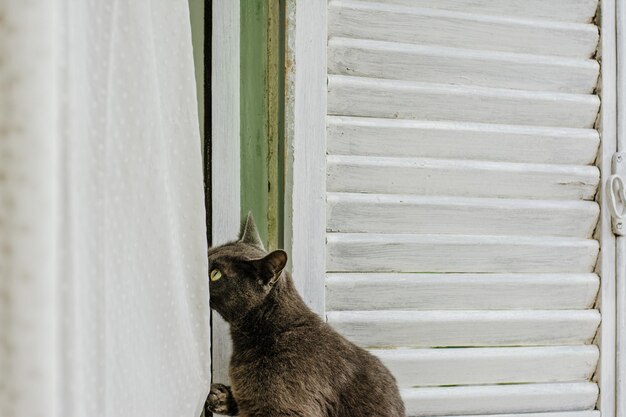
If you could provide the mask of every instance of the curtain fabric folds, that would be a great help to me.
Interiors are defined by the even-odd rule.
[[[1,0],[0,13],[0,416],[116,416],[198,416],[210,386],[209,320],[205,219],[201,155],[188,6],[186,0],[69,1]]]

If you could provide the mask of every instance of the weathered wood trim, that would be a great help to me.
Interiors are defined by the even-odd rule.
[[[266,101],[266,86],[269,78],[266,28],[268,17],[268,6],[271,2],[264,0],[246,0],[240,3],[240,119],[241,199],[241,215],[242,219],[249,211],[253,213],[260,237],[267,247],[268,237],[268,204],[269,200],[268,187],[268,162],[269,144],[267,128],[269,117]]]
[[[501,414],[477,415],[467,416],[469,415],[459,416],[461,415],[451,416],[440,416],[443,417],[601,417],[600,411],[593,409],[595,410],[576,411],[554,412],[527,413],[517,414]]]
[[[227,242],[238,235],[240,224],[240,50],[240,0],[213,0],[212,11],[212,112],[211,138],[212,142],[212,169],[211,182],[213,199],[212,204],[212,242],[214,246]],[[212,312],[212,378],[214,382],[226,383],[228,379],[228,365],[230,357],[231,343],[228,326],[217,313]]]
[[[267,118],[266,127],[268,142],[268,149],[267,160],[268,170],[267,191],[268,197],[267,214],[268,236],[267,249],[272,250],[283,246],[283,221],[282,217],[284,196],[284,156],[282,151],[284,144],[284,131],[283,127],[284,117],[284,40],[285,29],[281,17],[281,0],[271,0],[267,2],[268,9],[266,30],[267,76],[265,84],[265,105],[267,109]]]
[[[451,195],[469,197],[484,197],[541,199],[590,200],[595,196],[599,179],[599,170],[593,166],[580,166],[490,162],[417,158],[393,158],[366,156],[343,156],[331,155],[327,157],[328,171],[328,191],[337,192],[387,193],[431,195]]]
[[[626,416],[626,310],[626,237],[621,236],[616,238],[616,305],[616,326],[617,332],[616,359],[616,413],[617,417],[622,417]]]
[[[429,121],[339,116],[328,116],[328,154],[374,156],[411,157],[508,162],[520,162],[574,165],[592,165],[596,158],[600,141],[599,134],[595,129],[586,129],[509,125],[477,123],[467,123],[455,121]]]
[[[616,417],[626,417],[626,237],[619,235],[616,239]],[[626,153],[626,20],[626,3],[622,0],[617,0],[616,4],[617,22],[616,20],[617,41],[617,151]]]
[[[285,245],[291,257],[291,268],[296,285],[309,306],[320,315],[324,312],[325,247],[325,188],[326,168],[325,157],[326,139],[326,88],[327,0],[309,0],[305,1],[287,0],[286,5],[287,32],[286,53],[286,142]]]
[[[421,234],[332,233],[327,235],[327,270],[333,272],[418,272],[499,273],[568,273],[591,272],[598,256],[598,241],[590,239],[518,236],[501,236]]]
[[[427,286],[412,285],[420,279],[416,271],[480,273],[485,272],[561,272],[564,264],[572,276],[595,277],[587,283],[577,282],[573,298],[585,305],[573,304],[573,309],[588,308],[598,287],[598,278],[592,273],[598,254],[598,242],[588,239],[599,211],[595,204],[584,222],[584,237],[578,231],[571,235],[582,239],[543,237],[537,228],[522,237],[505,225],[480,233],[473,233],[470,216],[461,224],[443,220],[433,226],[417,214],[423,203],[450,196],[529,199],[560,200],[588,205],[578,199],[594,200],[599,180],[599,170],[593,166],[598,136],[593,132],[600,103],[593,90],[598,64],[587,59],[595,55],[598,30],[593,24],[558,23],[555,19],[589,23],[596,1],[573,2],[562,7],[586,9],[575,18],[546,16],[542,8],[555,7],[553,1],[538,4],[472,1],[480,9],[454,9],[465,1],[383,0],[375,2],[330,1],[329,10],[330,55],[329,72],[328,189],[339,203],[346,193],[375,193],[380,196],[358,196],[336,224],[329,204],[329,231],[349,233],[328,233],[328,269],[342,274],[328,274],[328,295],[338,288],[343,294],[339,304],[329,296],[329,306],[353,311],[328,311],[328,321],[359,338],[358,343],[387,347],[407,346],[423,337],[442,337],[435,346],[468,345],[484,326],[498,338],[515,328],[516,337],[525,332],[526,340],[487,340],[497,346],[508,343],[556,343],[568,327],[577,340],[562,343],[591,343],[601,319],[597,311],[588,310],[544,311],[494,311],[470,318],[464,315],[484,312],[461,312],[455,317],[468,323],[451,325],[452,311],[402,311],[422,308],[420,297],[445,299],[445,295],[428,293]],[[558,410],[586,410],[589,416],[598,396],[598,387],[591,383],[558,387],[534,384],[517,387],[450,387],[408,391],[409,415],[469,414]],[[420,194],[421,200],[412,200],[409,230],[389,230],[369,220],[367,210],[408,209],[403,197],[409,194]],[[470,135],[467,147],[481,143],[469,151],[454,148],[454,139],[464,136],[468,125],[486,127],[487,140]],[[486,14],[480,6],[544,13],[543,17],[500,13]],[[556,143],[554,127],[570,128],[577,138]],[[395,283],[396,305],[378,284],[387,277]],[[388,193],[403,194],[389,206],[373,200]],[[416,279],[407,285],[397,274],[380,274],[372,271],[402,271]],[[576,80],[560,77],[554,63],[566,65],[568,76],[576,72]],[[545,131],[514,138],[520,126]],[[546,339],[538,340],[523,327],[542,330]],[[507,326],[486,316],[492,314],[507,316]],[[517,69],[524,72],[517,81],[506,78]],[[583,377],[588,377],[595,365],[594,361],[587,363]],[[494,73],[479,72],[480,63],[494,68]],[[487,161],[481,169],[466,160]],[[462,340],[444,340],[447,333],[460,336]],[[447,124],[448,131],[440,135],[436,128]],[[539,55],[561,57],[541,62]],[[489,127],[510,124],[496,133]],[[522,150],[534,147],[521,138],[532,138],[536,149]],[[482,182],[486,188],[476,189],[471,182]],[[530,191],[530,182],[539,188],[539,194]],[[506,284],[519,285],[519,281],[505,279]],[[431,285],[439,290],[432,274],[423,274],[432,277]],[[332,122],[349,119],[352,125]],[[503,180],[508,186],[494,190]],[[503,138],[506,143],[498,144],[493,138]],[[457,173],[442,179],[445,171]],[[435,138],[450,140],[438,145]],[[366,280],[354,283],[358,274]],[[488,309],[489,295],[482,299]],[[470,291],[465,295],[482,300]],[[356,207],[370,200],[369,207]],[[513,303],[499,308],[517,308]],[[356,285],[349,298],[350,284]]]
[[[596,310],[466,310],[462,311],[440,310],[418,311],[371,311],[327,311],[328,322],[347,338],[358,345],[371,348],[383,348],[391,346],[414,347],[445,347],[563,345],[590,344],[600,323],[600,313]]]
[[[279,233],[281,228],[278,206],[282,196],[281,188],[279,184],[279,173],[282,173],[282,159],[278,148],[281,137],[279,130],[279,103],[282,87],[279,81],[281,75],[280,61],[279,0],[249,0],[240,4],[241,22],[241,61],[240,65],[241,79],[241,211],[242,218],[250,210],[254,215],[259,233],[268,250],[276,249],[279,245]]]
[[[486,15],[520,17],[530,19],[536,18],[549,20],[588,23],[593,19],[599,0],[527,0],[523,1],[517,0],[399,0],[361,0],[387,4],[465,12],[470,9],[473,13]]]
[[[523,274],[474,274],[468,273],[454,274],[402,273],[331,273],[327,275],[327,310],[474,310],[487,309],[491,310],[578,309],[587,309],[593,307],[599,287],[599,276],[590,273],[550,274],[527,273]]]
[[[328,20],[328,29],[330,37],[344,37],[475,49],[584,58],[591,58],[595,53],[599,36],[597,27],[592,24],[568,23],[539,19],[521,19],[513,17],[489,16],[472,13],[399,6],[388,4],[342,1],[331,1],[329,5]]]
[[[473,348],[458,348],[438,349],[432,348],[410,349],[406,348],[390,349],[373,349],[369,351],[379,358],[393,373],[399,386],[408,387],[496,384],[557,382],[588,381],[595,370],[599,355],[597,345],[579,345],[577,346],[564,346]]]
[[[438,416],[444,414],[487,414],[497,412],[524,413],[545,410],[575,411],[588,410],[590,414],[598,395],[598,388],[596,384],[588,382],[574,382],[568,383],[500,385],[446,387],[405,388],[400,391],[405,403],[408,416]]]
[[[540,55],[534,55],[506,52],[488,51],[426,45],[420,45],[360,39],[340,38],[330,38],[329,43],[328,73],[375,78],[453,84],[554,92],[591,94],[595,89],[599,73],[599,63],[593,59],[577,59]]]
[[[498,88],[378,79],[340,75],[330,75],[328,82],[328,112],[332,115],[378,117],[440,121],[452,120],[465,122],[584,128],[592,128],[596,120],[600,104],[600,99],[596,95],[529,91]]]
[[[601,134],[602,142],[596,163],[601,172],[600,187],[596,197],[601,207],[600,219],[596,231],[597,238],[600,243],[601,251],[596,268],[601,278],[601,286],[597,306],[603,318],[596,340],[600,348],[600,361],[594,379],[599,383],[600,395],[597,405],[603,417],[614,417],[616,413],[616,304],[615,272],[616,266],[615,246],[616,242],[612,231],[609,205],[604,203],[607,197],[607,180],[611,173],[612,157],[616,150],[617,110],[617,95],[616,7],[615,0],[602,0],[598,22],[601,29],[601,46],[598,51],[598,58],[601,63],[601,81],[599,85],[599,94],[602,100],[602,109],[598,120],[597,127]]]
[[[415,195],[344,193],[331,193],[327,197],[327,231],[332,232],[454,234],[556,236],[591,238],[598,220],[599,210],[598,203],[591,201],[561,200],[535,200]]]

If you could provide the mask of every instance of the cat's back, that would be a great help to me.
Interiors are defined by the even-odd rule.
[[[345,369],[349,370],[346,381],[341,383],[337,388],[339,395],[337,405],[329,416],[336,417],[367,417],[374,416],[405,417],[404,404],[400,396],[395,379],[389,371],[377,357],[350,342],[338,333],[328,324],[324,323],[325,333],[330,346],[334,344],[338,348],[333,352],[342,359],[346,365]],[[330,358],[332,362],[334,356],[331,348]]]
[[[231,363],[231,379],[235,397],[250,407],[259,406],[265,409],[287,410],[290,416],[324,417],[371,417],[375,416],[404,417],[404,407],[394,378],[378,359],[365,350],[348,341],[308,308],[295,289],[291,279],[288,275],[283,283],[272,296],[262,314],[257,316],[259,325],[254,325],[254,321],[247,321],[251,331],[240,337],[233,333],[234,348]]]
[[[276,392],[274,399],[279,407],[301,407],[300,412],[293,415],[339,417],[368,417],[373,416],[404,417],[404,408],[394,378],[377,358],[347,340],[315,315],[311,313],[295,325],[275,337],[261,340],[247,351],[235,353],[231,365],[231,377],[235,391],[239,381],[247,386],[248,393],[272,390]],[[249,402],[254,403],[263,400],[252,395]],[[251,386],[257,384],[256,389]]]

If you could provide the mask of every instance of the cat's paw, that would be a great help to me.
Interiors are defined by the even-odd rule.
[[[231,391],[229,387],[222,384],[212,384],[211,389],[205,404],[205,408],[212,413],[228,415],[235,415],[237,412],[237,407]]]

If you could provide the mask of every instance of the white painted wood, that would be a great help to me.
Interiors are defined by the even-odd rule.
[[[616,339],[617,343],[616,348],[616,413],[618,417],[626,416],[626,315],[626,237],[620,236],[616,238]]]
[[[598,29],[592,24],[569,23],[541,20],[520,19],[509,17],[492,16],[433,9],[406,7],[386,4],[342,1],[330,1],[329,6],[329,37],[343,37],[369,39],[397,42],[511,52],[586,58],[593,56],[598,40]]]
[[[211,128],[212,166],[211,184],[212,190],[212,245],[218,245],[231,240],[238,235],[240,223],[240,120],[239,93],[240,7],[239,0],[217,0],[212,2],[212,124]],[[231,351],[231,343],[228,325],[217,313],[212,312],[212,380],[223,384],[228,382],[228,367]]]
[[[551,20],[589,23],[596,13],[597,0],[528,0],[524,1],[514,0],[397,0],[361,0],[365,1],[372,1],[378,3],[456,11],[499,16],[534,18]]]
[[[594,164],[600,141],[598,131],[591,129],[557,128],[474,123],[466,123],[454,121],[427,121],[337,116],[328,116],[327,150],[329,154],[404,157],[426,157],[448,159],[468,159],[503,162],[521,162],[584,165]]]
[[[596,233],[602,249],[596,269],[601,277],[601,286],[597,306],[602,315],[602,322],[596,341],[600,347],[600,361],[594,380],[598,382],[601,391],[598,406],[603,416],[611,417],[616,415],[616,330],[615,245],[615,239],[611,227],[611,218],[608,205],[604,204],[606,193],[606,181],[610,174],[612,157],[616,150],[617,119],[616,44],[615,9],[616,5],[614,0],[603,0],[601,4],[600,19],[602,34],[601,46],[598,52],[599,59],[602,63],[600,87],[602,100],[602,111],[598,120],[598,127],[602,136],[602,145],[596,163],[602,173],[601,186],[597,198],[601,207],[600,218]]]
[[[618,417],[626,416],[626,317],[626,237],[620,236],[616,238],[616,343],[616,413]]]
[[[291,258],[291,268],[296,285],[307,304],[319,314],[323,314],[324,308],[325,177],[326,87],[327,0],[309,0],[305,1],[287,0],[286,79],[286,101],[285,105],[286,121],[286,137],[285,244]]]
[[[327,231],[332,232],[453,234],[509,235],[591,237],[598,219],[599,209],[597,203],[589,201],[555,200],[525,200],[459,197],[345,193],[327,193]]]
[[[493,414],[487,415],[490,417],[601,417],[600,411],[596,410],[587,410],[585,411],[576,411],[554,412],[529,413],[515,414]],[[476,415],[470,416],[466,415],[464,416],[453,416],[456,417],[488,417],[485,415]],[[452,417],[451,415],[446,417]]]
[[[436,416],[448,414],[471,414],[516,413],[538,412],[546,410],[563,411],[592,410],[598,396],[598,388],[595,384],[587,382],[575,382],[571,383],[498,385],[451,387],[440,387],[408,388],[400,390],[405,403],[408,416]]]
[[[509,383],[522,383],[588,381],[595,370],[599,354],[597,345],[581,345],[579,346],[488,348],[410,349],[375,349],[370,352],[378,357],[391,371],[400,387],[413,387],[451,385],[467,385]]]
[[[539,92],[482,87],[424,83],[408,81],[387,80],[337,75],[330,75],[328,86],[328,112],[332,115],[359,116],[426,120],[433,121],[451,120],[468,122],[583,128],[593,127],[600,104],[598,97],[593,95]]]
[[[598,242],[589,239],[600,211],[593,200],[599,183],[599,171],[593,166],[600,139],[594,129],[600,99],[593,95],[599,66],[592,58],[598,38],[598,28],[589,24],[596,0],[502,1],[472,0],[369,0],[362,2],[329,2],[329,58],[327,158],[328,230],[327,241],[327,270],[327,287],[327,320],[361,345],[389,348],[379,353],[405,387],[420,385],[485,384],[481,386],[404,389],[409,415],[440,415],[512,413],[535,413],[534,417],[600,417],[593,409],[599,388],[590,382],[554,383],[561,381],[585,381],[593,374],[598,358],[598,348],[589,345],[601,320],[598,311],[590,310],[600,283],[593,271],[598,255]],[[482,348],[430,349],[391,349],[400,346],[473,346]],[[402,271],[406,274],[378,273],[372,271]],[[555,347],[502,347],[544,345]]]
[[[332,273],[327,275],[326,288],[327,310],[466,310],[483,309],[496,310],[545,309],[584,309],[591,308],[595,301],[599,286],[599,277],[595,274],[477,274],[377,273]]]
[[[525,198],[532,199],[593,199],[599,180],[598,168],[591,166],[552,165],[451,160],[349,156],[331,156],[327,157],[327,190],[333,192],[393,193],[428,195],[446,195],[478,197]]]
[[[599,63],[594,60],[551,57],[514,53],[454,48],[438,46],[420,45],[345,38],[331,38],[329,42],[328,59],[329,73],[355,76],[437,83],[482,86],[526,90],[589,94],[594,91],[599,73]]]
[[[476,272],[501,273],[564,273],[591,272],[596,262],[599,247],[597,241],[588,239],[514,236],[495,236],[384,234],[359,233],[351,234],[333,233],[327,235],[327,271],[332,272],[451,272],[467,273]]]
[[[364,347],[455,347],[478,346],[518,346],[586,344],[590,343],[600,322],[600,315],[597,310],[546,310],[510,311],[466,310],[468,311],[330,311],[326,313],[328,322],[338,331],[354,343]]]
[[[616,320],[615,324],[616,330],[616,365],[615,376],[616,400],[615,411],[617,417],[626,417],[626,411],[626,237],[616,236],[616,256],[615,260],[616,270],[615,278],[616,306]],[[616,0],[617,64],[617,112],[616,116],[617,122],[617,133],[616,137],[617,147],[616,151],[621,152],[626,151],[626,111],[624,107],[626,103],[626,3],[622,0]]]

